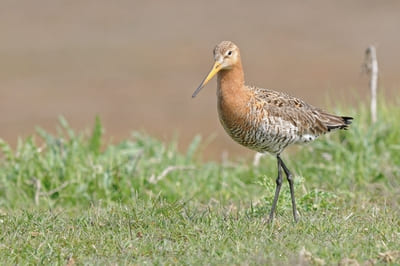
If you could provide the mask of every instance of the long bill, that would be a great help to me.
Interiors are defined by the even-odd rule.
[[[199,86],[194,92],[192,96],[192,98],[196,97],[196,96],[205,85],[220,71],[222,67],[221,63],[220,63],[216,61],[213,66],[209,73],[208,74],[204,79]]]

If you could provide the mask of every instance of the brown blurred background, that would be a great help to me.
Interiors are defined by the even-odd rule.
[[[143,130],[162,139],[168,139],[178,134],[182,150],[196,134],[213,137],[211,144],[205,148],[206,156],[218,158],[223,151],[238,155],[249,153],[227,137],[219,123],[216,110],[215,81],[213,81],[193,100],[190,96],[212,65],[212,48],[222,40],[232,40],[240,46],[248,83],[283,91],[330,110],[337,103],[349,105],[368,100],[368,78],[360,73],[364,50],[370,44],[376,45],[380,67],[380,86],[387,96],[398,95],[400,60],[400,1],[163,1],[54,1],[2,0],[0,11],[0,137],[14,145],[18,137],[25,137],[35,133],[35,125],[54,132],[59,114],[65,116],[72,126],[79,130],[92,127],[96,115],[100,116],[106,129],[106,140],[115,142],[128,137],[133,130]]]

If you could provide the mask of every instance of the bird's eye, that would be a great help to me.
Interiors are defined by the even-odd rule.
[[[230,56],[232,55],[232,51],[228,51],[227,55]]]

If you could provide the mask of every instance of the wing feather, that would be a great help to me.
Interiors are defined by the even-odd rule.
[[[352,118],[350,117],[343,117],[330,114],[319,108],[313,106],[300,99],[291,96],[285,93],[263,88],[251,87],[249,88],[255,91],[253,95],[258,99],[255,101],[264,102],[264,108],[269,116],[285,121],[298,129],[299,135],[311,134],[317,136],[328,132],[333,129],[339,128],[340,129],[346,129],[351,122]]]

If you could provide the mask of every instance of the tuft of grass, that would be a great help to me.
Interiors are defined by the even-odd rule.
[[[270,209],[275,190],[276,160],[273,156],[264,156],[256,168],[247,160],[228,161],[223,163],[199,161],[199,152],[202,148],[201,136],[197,136],[185,152],[178,152],[176,141],[164,143],[143,133],[133,132],[132,137],[115,145],[103,143],[102,136],[104,130],[98,117],[91,134],[75,132],[62,117],[58,133],[53,135],[38,127],[37,135],[20,141],[14,151],[5,141],[0,139],[0,264],[204,264],[331,264],[356,262],[360,263],[400,263],[400,138],[399,105],[387,105],[380,103],[379,122],[370,125],[368,111],[363,105],[349,112],[355,119],[349,130],[332,133],[300,149],[284,154],[284,160],[295,175],[296,197],[301,220],[295,225],[291,212],[290,194],[287,184],[283,186],[277,209],[277,216],[273,224],[266,224],[264,219]]]
[[[100,154],[101,149],[103,132],[103,128],[99,117],[97,115],[95,122],[95,123],[92,134],[89,140],[89,148],[96,156]]]

